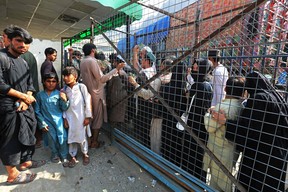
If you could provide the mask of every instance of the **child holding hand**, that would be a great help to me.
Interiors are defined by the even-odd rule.
[[[83,165],[88,165],[90,161],[88,154],[88,146],[87,135],[91,134],[89,124],[92,116],[91,103],[91,97],[87,90],[87,87],[83,84],[77,82],[78,74],[77,70],[73,67],[66,67],[62,73],[64,81],[66,85],[61,91],[66,92],[70,105],[69,109],[63,114],[64,120],[64,125],[68,130],[68,136],[69,152],[71,156],[71,159],[69,163],[69,167],[71,168],[75,166],[77,162],[76,155],[77,155],[78,145],[80,145],[81,150],[83,154]]]

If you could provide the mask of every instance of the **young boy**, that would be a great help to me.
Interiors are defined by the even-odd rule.
[[[212,118],[210,113],[206,113],[204,117],[204,121],[205,127],[209,135],[207,146],[231,173],[233,168],[233,161],[237,158],[236,156],[234,144],[229,141],[225,138],[226,129],[225,125],[222,125],[218,123]],[[218,112],[223,111],[228,119],[232,120],[236,120],[240,113],[243,107],[242,103],[243,101],[242,99],[244,91],[245,77],[230,77],[227,81],[225,90],[226,92],[226,96],[224,100],[223,100],[212,109],[210,111],[214,110]],[[209,167],[211,175],[210,185],[216,190],[228,192],[232,191],[232,182],[227,176],[219,167],[209,156],[210,155],[204,154],[204,164],[203,168],[206,172]]]
[[[64,120],[64,124],[65,128],[69,128],[68,132],[68,136],[69,152],[71,156],[71,159],[68,166],[71,168],[75,166],[77,162],[76,157],[78,148],[78,144],[80,145],[83,156],[83,165],[88,165],[90,161],[88,154],[88,146],[87,135],[89,135],[90,131],[89,123],[92,116],[91,103],[91,97],[87,90],[87,87],[81,83],[77,83],[78,73],[75,67],[66,67],[62,73],[64,81],[66,86],[61,90],[66,93],[70,103],[69,109],[63,114]]]
[[[35,111],[39,125],[40,129],[41,129],[43,134],[44,144],[49,146],[52,154],[51,157],[51,161],[55,163],[59,162],[61,157],[64,167],[68,167],[68,162],[67,158],[68,154],[67,133],[66,129],[64,128],[63,119],[63,111],[67,110],[69,106],[69,102],[65,94],[57,90],[56,87],[58,83],[58,79],[56,74],[51,72],[43,76],[44,91],[39,92],[36,96]]]

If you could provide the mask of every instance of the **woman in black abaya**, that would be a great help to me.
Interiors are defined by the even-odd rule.
[[[183,131],[179,131],[176,127],[177,121],[169,111],[161,104],[159,110],[161,112],[163,120],[162,127],[162,156],[174,164],[180,167],[181,157],[182,142]],[[185,85],[186,69],[186,65],[184,62],[180,62],[171,70],[172,74],[170,82],[161,86],[159,93],[172,109],[180,116],[186,109],[186,98],[184,89]]]
[[[208,139],[208,134],[205,128],[204,121],[204,116],[208,109],[211,105],[212,95],[212,87],[210,83],[209,73],[211,70],[212,64],[209,60],[205,59],[198,59],[193,63],[192,74],[195,83],[191,86],[190,94],[189,105],[193,96],[194,96],[194,101],[193,99],[191,110],[190,109],[187,125],[192,128],[192,130],[199,139],[204,143],[206,143]],[[182,168],[190,173],[199,179],[205,182],[206,180],[206,173],[202,168],[204,151],[202,147],[195,141],[189,133],[185,131],[184,136]]]
[[[284,100],[267,79],[261,74],[257,72],[251,72],[246,78],[246,84],[245,86],[250,96],[247,101],[247,103],[237,122],[232,122],[228,121],[226,125],[227,129],[226,134],[226,138],[236,143],[238,148],[243,152],[243,159],[239,171],[239,182],[249,191],[270,191],[284,191],[286,171],[287,161],[287,141],[288,135],[287,131],[288,127],[288,123],[287,115],[288,109],[287,104]],[[226,119],[224,115],[220,113],[212,113],[212,117],[217,118],[219,123],[224,123]]]

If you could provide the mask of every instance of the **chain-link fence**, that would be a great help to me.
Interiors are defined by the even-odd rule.
[[[115,128],[152,151],[190,175],[198,179],[194,183],[205,183],[218,191],[284,191],[286,178],[288,113],[287,100],[287,58],[288,2],[284,0],[273,0],[269,1],[259,0],[187,0],[177,1],[169,0],[148,1],[133,1],[135,5],[143,7],[141,20],[131,21],[127,15],[117,15],[126,18],[127,24],[112,30],[113,26],[102,26],[100,21],[94,19],[95,28],[101,35],[95,36],[94,43],[106,56],[106,60],[110,60],[112,68],[120,62],[126,62],[125,72],[112,78],[106,85],[106,92],[109,123]],[[135,14],[140,12],[137,7]],[[133,7],[129,9],[133,13]],[[115,20],[124,18],[112,18]]]

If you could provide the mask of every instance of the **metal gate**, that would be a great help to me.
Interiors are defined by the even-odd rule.
[[[113,129],[114,142],[129,156],[157,177],[174,191],[233,191],[237,189],[241,191],[283,191],[285,187],[287,150],[286,143],[287,103],[287,59],[288,43],[287,39],[288,21],[288,2],[284,0],[209,0],[155,1],[143,0],[130,2],[142,7],[142,19],[132,22],[127,18],[127,25],[106,31],[107,26],[101,25],[101,21],[92,19],[94,27],[101,35],[95,36],[94,43],[105,48],[103,52],[113,65],[113,52],[127,63],[126,74],[122,78],[122,87],[118,89],[107,82],[107,99],[109,123]],[[236,98],[240,101],[248,101],[238,106],[234,119],[229,116],[234,104],[226,105],[226,124],[220,126],[216,123],[215,130],[220,132],[209,132],[209,122],[205,124],[205,115],[210,107],[213,94],[219,86],[225,88],[226,81],[220,85],[214,84],[217,75],[209,60],[217,57],[212,52],[219,56],[218,61],[227,71],[229,78],[226,93],[240,88],[244,96]],[[144,59],[149,60],[150,66],[154,71],[150,76],[141,71],[137,71],[133,65],[136,45],[145,50],[146,56],[137,62],[143,67]],[[255,82],[254,92],[248,89],[246,84],[235,85],[234,79],[247,76],[246,81]],[[266,100],[257,100],[259,87],[262,79],[267,85],[263,93]],[[200,73],[202,62],[210,64],[212,69],[205,74]],[[229,126],[227,122],[234,125],[234,138],[228,137]],[[138,87],[129,83],[128,76],[136,77]],[[242,127],[246,132],[239,141],[239,135],[235,136]],[[185,112],[189,115],[186,124],[180,116]],[[129,7],[131,12],[139,13],[139,9]],[[156,91],[155,84],[160,78],[161,84]],[[124,89],[127,96],[119,96]],[[182,123],[182,131],[176,126]],[[221,100],[216,107],[221,108]],[[225,101],[231,97],[227,94]],[[210,91],[208,85],[213,87]],[[251,165],[248,170],[247,163]],[[245,113],[249,110],[249,116]],[[224,88],[222,93],[224,98]]]

